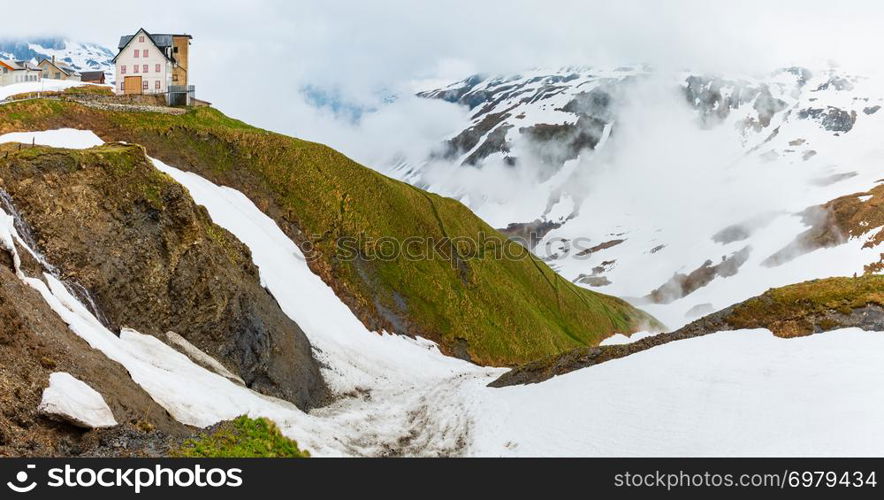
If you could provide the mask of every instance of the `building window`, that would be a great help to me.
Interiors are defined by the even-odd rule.
[[[142,57],[147,58],[148,56],[148,51],[147,49],[143,49],[142,52]]]
[[[161,84],[160,80],[156,80],[155,83],[155,89],[158,90],[160,89],[161,85]]]
[[[139,71],[139,65],[135,64],[137,65],[133,65],[133,73],[138,73]]]
[[[143,82],[143,90],[148,90],[148,82],[149,81],[145,80]]]
[[[135,49],[134,52],[134,57],[137,58],[140,56],[140,51],[139,49]]]
[[[122,74],[126,74],[127,69],[126,65],[121,65],[120,69],[120,73]]]
[[[139,36],[139,42],[142,43],[145,41],[145,37],[142,35],[143,36]]]
[[[160,73],[161,71],[161,66],[160,64],[156,64],[155,67],[155,72]]]
[[[178,77],[177,73],[173,73],[172,80],[174,81],[178,81]]]
[[[149,71],[149,66],[146,64],[144,64],[142,70],[143,73],[148,73]]]

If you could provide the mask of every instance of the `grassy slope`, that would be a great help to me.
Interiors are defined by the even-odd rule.
[[[271,421],[265,418],[252,419],[246,416],[241,416],[233,420],[222,423],[211,431],[196,438],[185,441],[180,448],[169,453],[174,457],[197,458],[310,458],[310,452],[299,449],[296,442],[282,435],[277,426]]]
[[[724,319],[733,329],[754,328],[767,328],[780,337],[790,337],[806,335],[818,330],[827,330],[838,327],[837,320],[826,316],[833,313],[848,315],[854,310],[870,304],[884,307],[884,275],[867,274],[856,278],[843,277],[814,280],[769,290],[763,294],[732,307]]]
[[[370,328],[424,336],[439,342],[446,353],[470,357],[479,364],[514,365],[583,345],[593,345],[614,332],[630,332],[657,322],[621,300],[576,287],[510,242],[456,201],[427,193],[363,167],[331,148],[254,128],[208,108],[193,109],[181,116],[103,111],[69,102],[53,100],[35,100],[0,106],[0,133],[68,127],[93,130],[106,141],[126,141],[144,145],[150,155],[244,192],[304,249],[312,245],[320,255],[310,265]],[[401,241],[409,237],[454,237],[480,238],[484,233],[487,243],[521,255],[518,259],[496,259],[468,245],[441,245],[442,256],[423,260],[338,260],[335,242],[341,237],[362,237],[361,252],[369,255],[373,249],[368,241],[388,236]]]

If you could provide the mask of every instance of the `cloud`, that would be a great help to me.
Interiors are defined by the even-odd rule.
[[[415,82],[446,81],[467,76],[468,72],[509,73],[530,67],[587,64],[617,65],[644,62],[660,67],[732,72],[762,71],[778,66],[828,61],[870,72],[880,66],[876,52],[884,43],[884,4],[874,1],[827,1],[815,0],[719,2],[698,1],[504,0],[421,2],[402,0],[349,1],[231,0],[179,2],[174,9],[147,8],[144,4],[102,0],[17,2],[16,19],[25,20],[4,27],[4,36],[65,35],[114,47],[119,36],[143,26],[149,30],[193,33],[192,73],[199,95],[229,114],[264,127],[325,142],[361,157],[364,145],[350,142],[355,137],[352,120],[314,110],[301,91],[307,86],[326,91],[357,107],[380,110],[375,118],[363,117],[364,134],[375,139],[383,135],[414,138],[415,129],[432,132],[429,113],[439,112],[445,124],[453,112],[402,101],[388,108],[379,104],[379,94],[411,93]],[[421,114],[392,117],[395,111]],[[392,148],[380,141],[377,149]]]

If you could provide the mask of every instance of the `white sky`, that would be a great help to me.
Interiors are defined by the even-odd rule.
[[[644,62],[663,68],[688,68],[729,73],[762,71],[793,64],[819,65],[837,64],[856,72],[878,72],[884,41],[884,2],[869,0],[732,1],[584,0],[452,0],[441,2],[393,0],[309,1],[305,0],[181,1],[167,7],[119,0],[38,1],[2,0],[4,11],[14,12],[17,23],[5,23],[0,37],[59,35],[114,47],[120,35],[133,33],[140,25],[153,32],[186,32],[193,35],[191,73],[199,95],[229,114],[260,126],[327,142],[368,162],[355,137],[389,135],[389,129],[366,130],[345,124],[304,104],[300,89],[307,84],[339,92],[344,100],[372,106],[382,93],[401,92],[416,80],[456,80],[475,72],[516,72],[530,67],[590,64],[620,65]],[[435,133],[447,126],[456,128],[463,116],[456,111],[404,102],[393,109],[401,114],[375,119],[385,127],[395,127],[403,142],[419,140],[420,131]]]

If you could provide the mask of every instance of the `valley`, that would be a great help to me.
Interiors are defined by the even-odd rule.
[[[47,96],[14,89],[26,99],[0,103],[0,256],[4,413],[0,418],[0,454],[33,456],[163,456],[181,454],[188,439],[265,417],[311,456],[637,456],[876,455],[884,444],[875,407],[882,348],[882,217],[878,86],[861,77],[790,68],[759,79],[657,74],[647,66],[612,69],[570,68],[505,77],[475,77],[419,95],[472,109],[471,125],[445,138],[423,160],[365,167],[327,146],[262,130],[207,107],[157,109],[123,105],[97,90],[57,84]],[[65,417],[50,409],[72,404],[59,388],[52,405],[40,404],[50,380],[78,381],[102,397],[87,412],[114,418],[109,428],[83,429],[87,413]],[[434,251],[415,259],[382,246],[416,238]],[[810,415],[782,433],[781,423],[795,413]]]

